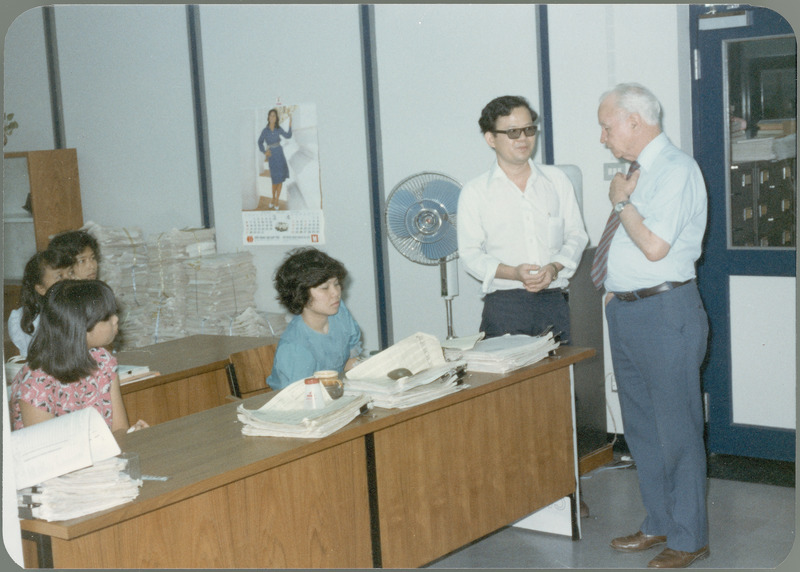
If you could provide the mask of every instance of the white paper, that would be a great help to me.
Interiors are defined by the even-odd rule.
[[[10,445],[12,450],[16,487],[20,489],[38,484],[49,479],[86,467],[119,454],[120,449],[107,424],[96,409],[90,407],[12,432]]]
[[[445,358],[439,340],[433,335],[418,332],[406,338],[364,361],[345,374],[345,379],[377,379],[386,378],[389,372],[398,368],[405,368],[416,374],[426,369],[445,364]]]
[[[305,380],[298,380],[281,390],[260,409],[250,410],[241,405],[237,409],[237,417],[243,424],[242,433],[246,435],[259,436],[277,436],[311,438],[323,437],[332,433],[344,426],[361,413],[363,407],[369,406],[370,398],[363,394],[343,396],[335,400],[326,391],[322,391],[325,407],[317,409],[305,409]]]
[[[541,336],[513,335],[506,335],[479,341],[472,350],[463,351],[462,358],[467,361],[467,367],[468,371],[498,373],[506,373],[537,362],[545,358],[560,345],[554,339],[552,333],[548,333]]]

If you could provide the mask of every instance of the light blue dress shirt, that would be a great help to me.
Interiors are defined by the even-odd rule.
[[[277,349],[272,371],[266,383],[274,390],[282,389],[292,383],[310,376],[316,371],[325,370],[335,370],[341,374],[348,359],[360,355],[362,351],[361,329],[342,301],[338,313],[329,317],[329,332],[325,334],[320,333],[307,326],[300,315],[294,317],[281,336]]]
[[[662,132],[644,148],[637,159],[641,166],[636,188],[630,198],[632,203],[644,218],[644,223],[647,228],[670,245],[669,253],[659,261],[649,261],[620,224],[610,244],[608,260],[608,273],[605,283],[605,289],[610,292],[632,291],[657,285],[667,281],[681,282],[696,277],[695,262],[700,256],[707,218],[707,192],[700,169],[693,158],[673,145]]]

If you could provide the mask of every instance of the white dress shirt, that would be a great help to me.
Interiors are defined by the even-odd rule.
[[[552,262],[560,263],[564,267],[549,288],[565,288],[579,263],[588,238],[573,187],[567,175],[559,167],[535,164],[529,160],[531,173],[523,193],[508,177],[496,162],[489,171],[467,183],[460,191],[457,214],[457,225],[459,256],[466,268],[467,272],[482,282],[482,292],[486,294],[494,291],[524,288],[520,281],[494,278],[499,264],[514,266],[525,263],[543,266]]]

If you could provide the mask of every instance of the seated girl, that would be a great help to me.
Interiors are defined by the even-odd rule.
[[[48,250],[55,250],[63,253],[73,259],[68,278],[77,279],[96,279],[98,276],[100,256],[100,249],[97,240],[88,232],[84,230],[74,230],[61,233],[52,238],[48,246]]]
[[[105,347],[111,344],[118,331],[117,305],[112,290],[103,282],[96,280],[65,280],[55,284],[48,290],[41,314],[41,321],[29,348],[28,361],[16,375],[11,386],[10,406],[13,430],[16,430],[88,407],[93,407],[99,411],[112,430],[128,429],[129,425],[117,374],[117,361]],[[148,427],[146,423],[140,420],[134,428]]]
[[[294,317],[282,335],[278,345],[271,375],[267,379],[268,386],[277,391],[294,382],[311,376],[315,371],[332,370],[342,373],[352,368],[362,351],[361,333],[360,328],[342,301],[342,285],[347,273],[343,264],[313,247],[293,250],[278,269],[274,281],[279,301]]]
[[[28,347],[39,322],[39,316],[47,290],[55,283],[67,277],[68,271],[72,264],[71,258],[58,251],[46,250],[35,254],[26,264],[22,280],[20,298],[22,306],[11,311],[7,322],[9,337],[18,349],[23,358],[27,356]]]

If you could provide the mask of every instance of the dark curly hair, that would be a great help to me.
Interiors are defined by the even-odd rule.
[[[60,233],[53,237],[48,246],[48,250],[58,250],[70,256],[74,265],[78,256],[88,247],[91,248],[98,263],[100,262],[100,249],[97,239],[87,231],[83,230],[73,230]]]
[[[336,277],[341,284],[347,275],[347,271],[342,264],[325,253],[312,247],[291,250],[277,270],[274,279],[275,287],[278,293],[277,299],[289,312],[295,315],[300,315],[310,299],[310,289],[318,286],[330,279]]]
[[[499,117],[510,115],[513,110],[518,107],[524,107],[528,109],[531,115],[532,121],[536,122],[538,115],[531,107],[526,98],[519,96],[513,96],[508,95],[498,97],[489,102],[483,109],[478,122],[482,133],[493,132],[496,127],[496,122]]]

